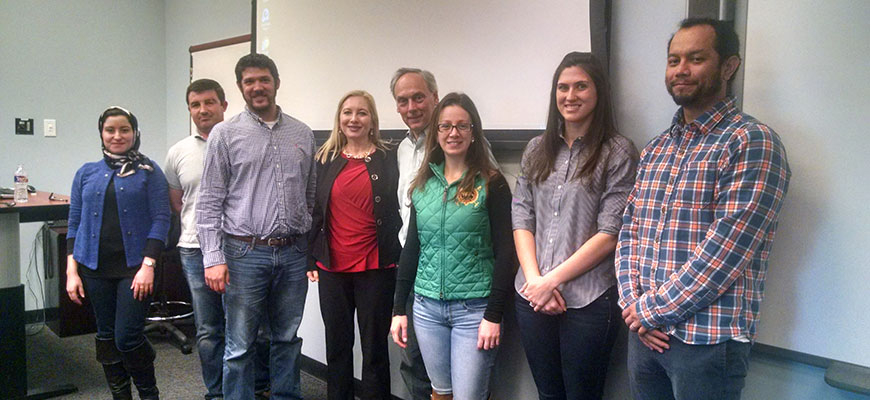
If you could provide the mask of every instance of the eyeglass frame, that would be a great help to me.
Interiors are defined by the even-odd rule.
[[[471,133],[475,125],[471,123],[450,124],[444,123],[440,123],[436,125],[437,131],[441,133],[450,133],[455,128],[458,132],[465,133]],[[467,125],[467,129],[462,129],[459,125]]]

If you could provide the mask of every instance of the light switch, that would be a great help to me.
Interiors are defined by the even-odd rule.
[[[54,119],[44,119],[44,136],[47,137],[55,137],[57,136],[56,127],[56,120]]]

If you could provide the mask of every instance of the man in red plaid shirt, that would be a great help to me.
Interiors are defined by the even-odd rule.
[[[617,273],[623,317],[629,329],[628,366],[632,392],[635,399],[739,399],[745,381],[751,344],[755,337],[769,254],[790,175],[784,147],[775,131],[736,108],[734,98],[727,96],[727,88],[740,64],[738,38],[731,25],[710,19],[685,19],[669,42],[665,86],[679,108],[670,127],[648,144],[641,154],[636,183],[627,203],[617,249]]]

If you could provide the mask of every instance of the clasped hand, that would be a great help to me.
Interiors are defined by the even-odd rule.
[[[636,310],[636,302],[625,308],[622,313],[623,318],[630,331],[637,333],[639,339],[648,349],[662,353],[669,348],[669,336],[658,328],[648,329],[642,325]]]
[[[545,276],[538,276],[530,279],[521,287],[520,292],[527,300],[528,298],[530,304],[536,312],[541,312],[548,315],[556,315],[567,311],[565,300],[557,288],[558,285]]]

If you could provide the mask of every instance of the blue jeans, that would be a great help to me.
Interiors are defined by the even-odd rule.
[[[635,399],[665,400],[669,399],[684,400],[694,399],[717,400],[734,400],[739,399],[747,375],[750,344],[730,340],[714,345],[694,345],[686,344],[671,336],[669,342],[670,349],[661,354],[645,347],[635,333],[629,333],[628,348],[628,369],[631,392]]]
[[[105,339],[114,338],[116,346],[121,352],[128,352],[138,347],[145,341],[144,330],[145,320],[151,300],[151,295],[143,301],[139,301],[134,298],[131,287],[133,278],[115,279],[92,278],[81,276],[86,293],[90,300],[95,312],[98,338]]]
[[[399,370],[409,394],[411,400],[430,400],[432,391],[431,383],[426,370],[423,359],[416,336],[416,331],[414,325],[413,312],[414,296],[409,296],[406,307],[408,323],[407,330],[407,338],[406,347],[401,350],[402,355]]]
[[[481,350],[477,348],[479,327],[488,302],[486,298],[481,298],[462,300],[437,300],[415,294],[414,317],[418,342],[434,391],[439,394],[452,394],[456,400],[486,400],[489,394],[489,381],[496,359],[497,349]]]
[[[229,280],[224,298],[226,313],[226,338],[223,373],[223,393],[226,400],[253,399],[255,390],[254,348],[258,328],[264,317],[268,319],[271,337],[270,356],[271,398],[275,400],[301,399],[300,378],[300,361],[302,341],[297,334],[302,318],[308,286],[306,275],[307,245],[304,234],[292,245],[280,247],[257,245],[225,237],[223,243],[223,250],[229,270]]]
[[[516,295],[516,316],[523,345],[536,386],[540,400],[593,399],[602,399],[611,350],[615,342],[618,330],[622,322],[621,313],[618,307],[616,289],[612,287],[594,301],[582,308],[570,308],[564,313],[553,316],[536,312],[522,296]]]
[[[182,265],[191,294],[196,330],[196,341],[198,353],[200,358],[203,381],[207,391],[205,399],[218,398],[223,397],[222,388],[223,359],[225,348],[225,322],[222,295],[212,290],[206,285],[204,277],[204,267],[201,249],[178,247],[179,253]],[[258,332],[256,348],[256,391],[264,390],[269,387],[269,371],[268,367],[269,351],[268,327],[261,323],[261,329],[266,332]]]

